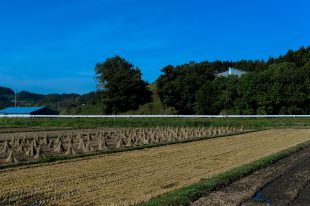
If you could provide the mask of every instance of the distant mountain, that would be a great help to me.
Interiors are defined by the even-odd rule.
[[[45,95],[44,98],[40,99],[36,102],[36,105],[41,106],[46,106],[52,109],[54,109],[61,112],[62,113],[67,114],[69,109],[75,108],[82,104],[80,99],[81,97],[81,95],[75,94],[47,94],[49,95]]]
[[[24,105],[24,106],[36,104],[36,102],[44,98],[45,96],[45,95],[33,93],[26,91],[20,91],[22,92],[18,92],[17,95],[18,103]]]
[[[15,94],[13,90],[9,88],[4,87],[0,87],[0,108],[3,108],[9,106],[15,103],[12,103],[13,99],[14,101],[14,94]]]
[[[12,89],[4,87],[0,87],[0,95],[14,95],[14,91]]]
[[[84,107],[89,109],[88,104],[93,105],[97,105],[98,98],[95,92],[88,93],[83,95],[75,94],[46,94],[48,95],[38,94],[26,91],[22,91],[17,93],[17,106],[42,106],[57,110],[62,114],[78,114],[83,113]],[[4,87],[0,87],[0,109],[11,106],[14,106],[15,93],[12,89]],[[96,109],[96,113],[100,112],[100,110]]]

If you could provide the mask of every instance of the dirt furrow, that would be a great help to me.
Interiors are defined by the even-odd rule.
[[[244,206],[275,205],[309,205],[310,203],[307,192],[309,192],[308,186],[310,177],[310,147],[304,150],[294,154],[266,168],[260,170],[235,182],[228,186],[209,194],[190,205],[193,206],[216,205],[223,206],[235,206],[240,205]]]

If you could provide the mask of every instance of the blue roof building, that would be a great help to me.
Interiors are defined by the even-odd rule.
[[[2,110],[0,110],[0,114],[5,115],[56,115],[60,114],[56,111],[51,109],[49,109],[45,107],[9,107]]]
[[[228,77],[230,75],[237,75],[239,77],[242,75],[247,73],[247,72],[237,69],[229,67],[227,71],[220,73],[216,74],[217,77]]]

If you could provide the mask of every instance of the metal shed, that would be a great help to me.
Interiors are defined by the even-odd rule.
[[[9,107],[2,110],[0,110],[0,114],[5,115],[58,115],[59,113],[57,111],[50,109],[46,107]]]

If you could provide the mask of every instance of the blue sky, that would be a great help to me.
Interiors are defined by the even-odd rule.
[[[301,47],[310,45],[310,4],[308,0],[213,0],[156,0],[46,0],[2,0],[0,6],[0,85],[18,89],[41,93],[84,93],[96,90],[96,83],[94,79],[94,70],[95,64],[115,55],[120,55],[141,69],[143,73],[143,79],[153,83],[160,74],[160,69],[169,64],[177,65],[192,61],[215,60],[266,59],[270,56],[278,56],[285,53],[288,49],[297,49]]]

